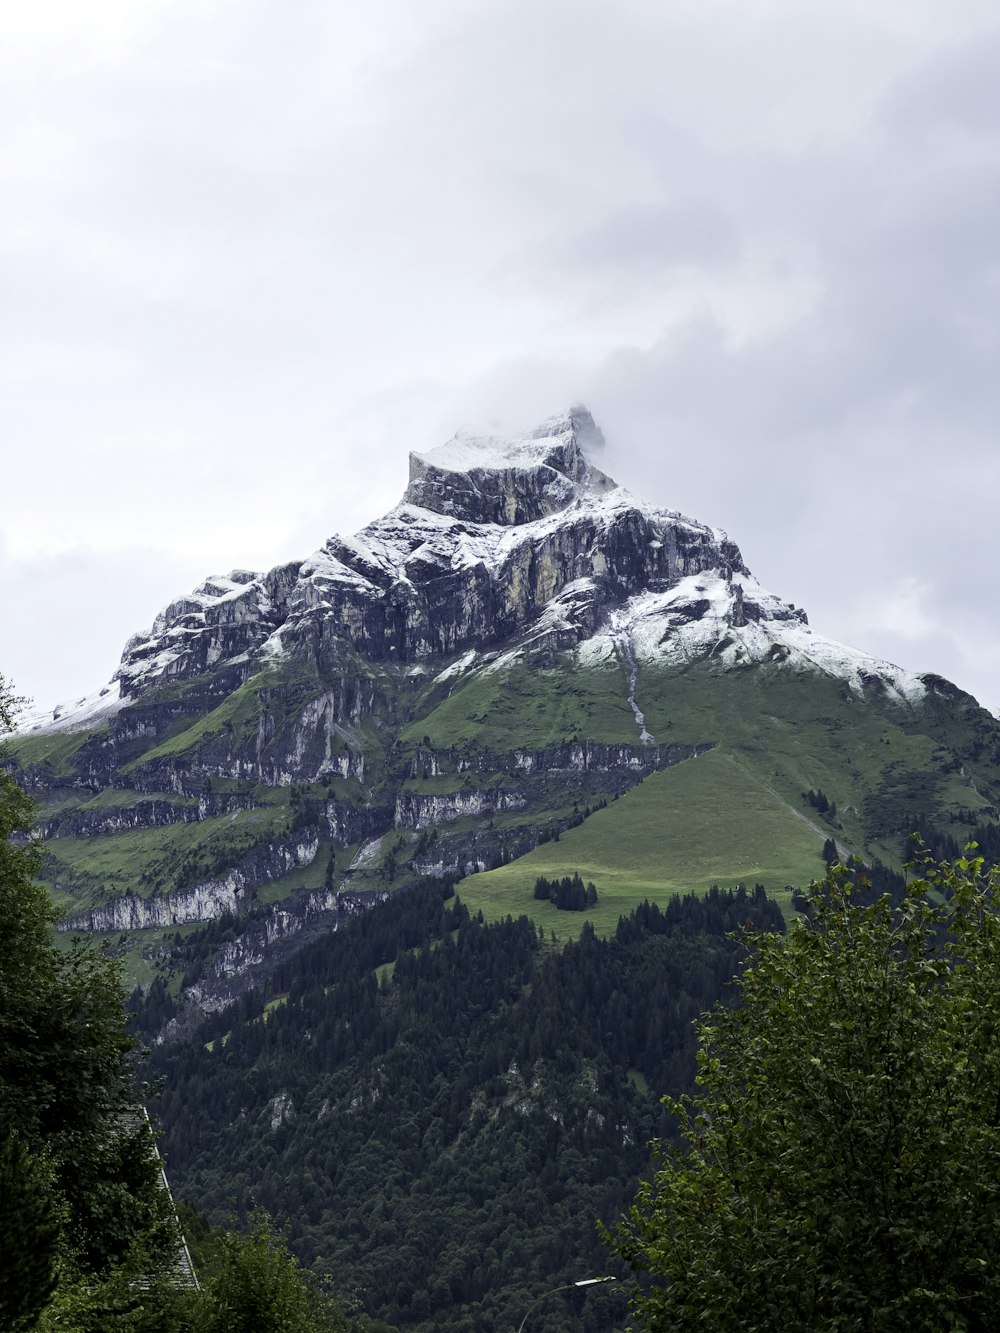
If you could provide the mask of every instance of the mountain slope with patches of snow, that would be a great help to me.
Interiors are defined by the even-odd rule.
[[[224,668],[237,683],[309,642],[348,644],[373,660],[419,663],[473,653],[491,659],[550,643],[562,649],[577,646],[583,663],[627,642],[637,660],[681,664],[712,656],[721,667],[766,661],[838,675],[855,691],[876,678],[902,698],[917,700],[925,688],[918,677],[812,632],[803,613],[759,587],[726,533],[638,499],[599,470],[589,456],[604,442],[588,411],[578,408],[548,421],[531,435],[508,440],[462,434],[431,453],[410,455],[410,482],[401,504],[351,538],[334,537],[309,558],[260,574],[243,570],[211,578],[162,610],[149,630],[130,639],[112,684],[96,695],[25,721],[22,731],[71,730],[92,726],[162,684]]]

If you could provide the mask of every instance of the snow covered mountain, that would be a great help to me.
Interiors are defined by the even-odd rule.
[[[238,569],[173,602],[127,644],[114,680],[90,697],[28,721],[10,746],[19,777],[43,805],[45,876],[77,928],[163,931],[267,900],[271,944],[325,914],[349,912],[421,876],[476,876],[485,909],[533,910],[530,885],[540,869],[587,870],[615,887],[622,911],[652,893],[754,879],[778,893],[821,872],[823,844],[899,862],[904,837],[918,824],[956,842],[996,815],[1000,794],[1000,725],[968,696],[935,676],[920,676],[837,643],[810,629],[805,613],[760,587],[726,533],[636,498],[598,469],[601,435],[586,409],[576,407],[522,438],[501,440],[461,434],[438,450],[410,456],[410,481],[399,505],[351,538],[333,537],[314,555],[261,574]]]
[[[810,631],[805,614],[761,588],[724,532],[640,500],[597,469],[590,457],[604,442],[588,411],[579,407],[545,422],[530,436],[505,441],[463,434],[428,454],[410,454],[410,481],[400,505],[350,539],[334,537],[308,559],[259,574],[241,569],[209,579],[162,610],[149,630],[129,640],[114,680],[96,694],[28,720],[23,730],[76,729],[108,716],[167,680],[188,678],[222,666],[243,679],[306,643],[346,643],[370,660],[426,665],[463,654],[453,673],[542,648],[579,650],[581,663],[613,656],[627,663],[688,663],[711,655],[726,667],[765,661],[827,673],[859,690],[876,680],[901,699],[918,700],[926,690],[921,678]]]

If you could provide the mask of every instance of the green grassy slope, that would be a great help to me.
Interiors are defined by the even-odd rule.
[[[575,933],[588,918],[600,933],[613,929],[618,916],[646,896],[660,900],[673,891],[703,890],[713,883],[758,882],[787,905],[786,885],[803,885],[822,873],[821,847],[828,836],[846,850],[899,863],[905,836],[919,813],[930,815],[938,828],[962,841],[977,818],[990,818],[991,802],[978,787],[975,773],[956,757],[924,709],[877,697],[860,698],[824,674],[765,668],[722,671],[704,662],[684,670],[640,670],[635,696],[658,743],[716,743],[712,752],[654,776],[555,842],[543,844],[520,860],[463,882],[462,898],[491,919],[522,911],[563,935]],[[535,878],[576,872],[598,884],[598,908],[585,914],[568,914],[531,897]],[[837,805],[836,819],[827,822],[803,798],[808,789],[823,790]],[[606,738],[636,741],[636,728],[630,713],[625,726],[605,708]],[[997,774],[989,762],[978,775],[983,786]],[[522,676],[515,686],[533,697]],[[447,702],[457,709],[462,695]]]
[[[107,727],[67,732],[47,732],[5,738],[3,745],[4,756],[12,759],[24,770],[38,768],[52,777],[71,777],[75,771],[75,762],[82,747],[97,736],[107,732]]]
[[[806,789],[822,789],[838,806],[839,840],[860,853],[887,831],[905,832],[913,810],[933,815],[938,826],[957,835],[992,804],[977,787],[973,770],[965,771],[954,750],[928,734],[931,719],[924,708],[853,695],[839,682],[821,674],[766,668],[718,672],[701,666],[683,672],[641,672],[636,695],[657,742],[716,739],[797,809],[810,813],[801,796]],[[995,764],[987,763],[979,775],[985,786],[1000,777]]]
[[[864,699],[850,692],[843,683],[821,673],[766,665],[725,671],[706,661],[684,668],[640,668],[635,697],[658,744],[714,742],[736,756],[793,807],[809,814],[802,792],[822,789],[838,808],[838,840],[858,851],[903,828],[913,811],[933,812],[940,827],[958,837],[993,803],[981,790],[998,784],[1000,770],[990,754],[980,755],[978,765],[959,709],[951,729],[939,699],[917,708],[874,693]],[[504,751],[535,748],[576,739],[636,744],[640,736],[628,702],[624,672],[612,666],[582,671],[568,654],[557,665],[537,669],[523,661],[504,669],[482,670],[456,682],[448,696],[410,723],[401,737],[405,745],[428,739],[432,746]]]
[[[288,807],[284,803],[193,823],[176,823],[157,828],[137,829],[88,837],[63,837],[46,841],[42,878],[62,905],[79,909],[128,893],[144,896],[154,893],[167,893],[222,872],[258,843],[280,835],[287,829]]]
[[[425,736],[435,748],[463,747],[509,751],[514,748],[537,749],[579,738],[599,742],[636,742],[637,736],[634,717],[627,701],[627,687],[624,671],[616,666],[579,671],[564,657],[558,666],[540,668],[522,660],[504,668],[481,670],[458,680],[447,697],[410,723],[401,734],[403,745],[419,744]]]
[[[581,824],[508,865],[464,880],[458,892],[473,912],[481,909],[490,920],[523,913],[564,938],[577,932],[588,919],[599,933],[614,931],[618,918],[646,898],[662,902],[672,893],[705,890],[713,884],[763,883],[770,895],[787,904],[786,885],[802,885],[823,874],[821,851],[826,832],[797,813],[741,759],[721,748],[652,776]],[[535,880],[540,874],[550,878],[577,871],[598,886],[598,906],[585,913],[565,913],[531,895]]]

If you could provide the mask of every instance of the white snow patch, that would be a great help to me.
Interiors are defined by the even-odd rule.
[[[471,649],[434,678],[434,684],[442,683],[469,670],[475,662],[477,657],[476,650]]]
[[[281,626],[266,639],[259,649],[260,658],[272,663],[288,655],[288,651],[285,647],[282,640],[282,632],[285,626]],[[235,657],[232,661],[238,661],[240,657]],[[244,659],[247,654],[243,654]]]
[[[324,549],[313,554],[301,567],[299,582],[308,581],[320,586],[326,583],[339,584],[351,584],[368,588],[374,587],[369,580]]]
[[[574,424],[568,415],[550,418],[535,432],[508,438],[476,435],[466,431],[459,431],[450,441],[426,453],[413,455],[419,462],[440,470],[466,473],[476,469],[507,470],[518,468],[535,468],[548,462],[555,452],[554,446],[565,445],[575,439]]]
[[[797,624],[782,627],[781,641],[817,669],[845,680],[854,692],[860,694],[865,683],[875,676],[904,703],[915,704],[924,699],[928,691],[922,677],[885,660],[872,657],[860,651],[819,634],[804,625]]]
[[[118,713],[126,702],[121,697],[119,680],[117,678],[101,689],[79,699],[58,705],[54,710],[34,710],[25,715],[15,730],[15,735],[91,729]]]
[[[613,614],[609,623],[576,650],[580,661],[592,665],[605,664],[618,653],[624,657],[623,644],[634,653],[636,663],[680,665],[712,655],[724,669],[768,661],[781,669],[815,670],[844,681],[858,695],[876,679],[902,702],[918,703],[928,690],[920,676],[816,633],[800,620],[792,607],[766,591],[748,574],[726,579],[719,570],[687,576],[665,592],[647,592],[634,596]],[[744,625],[731,624],[739,591],[747,605],[754,609]]]

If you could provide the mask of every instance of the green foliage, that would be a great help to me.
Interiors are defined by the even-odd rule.
[[[583,911],[596,905],[598,898],[596,887],[592,881],[585,884],[578,871],[572,876],[564,876],[560,879],[550,880],[541,875],[535,882],[533,893],[534,899],[550,901],[560,911]]]
[[[199,1333],[339,1333],[347,1327],[340,1304],[303,1270],[278,1237],[273,1234],[268,1216],[259,1212],[252,1217],[247,1235],[232,1231],[220,1237],[215,1272],[205,1291],[203,1321],[199,1325]]]
[[[717,1009],[700,1026],[698,1096],[669,1104],[680,1122],[687,1152],[661,1146],[658,1167],[612,1241],[618,1254],[653,1280],[635,1306],[645,1326],[653,1330],[864,1330],[915,1333],[993,1328],[1000,1299],[1000,915],[1000,874],[972,858],[937,864],[925,857],[895,907],[887,896],[861,906],[857,873],[837,865],[808,898],[808,920],[794,925],[786,937],[761,936],[741,983],[742,1007]]]
[[[721,994],[743,950],[730,933],[749,918],[780,929],[781,912],[759,892],[715,892],[643,907],[604,940],[585,925],[580,939],[557,950],[524,919],[488,926],[431,884],[382,904],[280,964],[268,992],[288,999],[269,1009],[268,994],[251,994],[205,1021],[188,1039],[154,1048],[155,1068],[166,1076],[159,1110],[172,1183],[212,1220],[221,1223],[238,1203],[254,1197],[288,1228],[289,1244],[303,1263],[332,1265],[339,1283],[358,1295],[369,1315],[414,1331],[515,1328],[532,1300],[555,1284],[607,1266],[592,1220],[618,1216],[648,1162],[645,1140],[668,1129],[657,1095],[693,1086],[695,1017]],[[614,1284],[579,1305],[559,1301],[545,1311],[545,1327],[559,1333],[620,1329],[625,1316],[623,1290]],[[138,1022],[155,1021],[161,1002],[153,996]]]
[[[0,1142],[0,1253],[3,1257],[0,1273],[0,1328],[13,1331],[32,1328],[55,1288],[62,1221],[50,1171],[45,1163],[32,1156],[18,1133],[7,1133]]]
[[[135,1041],[128,1035],[117,966],[79,941],[66,951],[51,942],[52,907],[34,877],[38,865],[35,845],[26,838],[34,806],[5,770],[0,769],[0,1119],[4,1132],[2,1163],[7,1201],[20,1197],[25,1219],[22,1239],[34,1235],[37,1263],[22,1262],[8,1270],[4,1299],[8,1309],[32,1305],[48,1285],[57,1255],[61,1274],[91,1283],[110,1274],[139,1244],[168,1252],[174,1236],[145,1124],[136,1124],[124,1114],[133,1108],[137,1097],[130,1060]],[[10,724],[12,701],[0,677],[0,723]],[[9,1213],[3,1222],[8,1235],[12,1224]],[[31,1145],[29,1156],[19,1144]]]
[[[204,1321],[202,1313],[204,1303],[200,1293],[177,1286],[170,1268],[171,1253],[160,1246],[140,1241],[133,1245],[127,1257],[99,1282],[95,1282],[93,1274],[67,1261],[61,1268],[59,1285],[51,1303],[43,1312],[35,1333],[202,1333]]]
[[[804,799],[834,827],[841,827],[837,822],[837,807],[836,802],[831,800],[822,789],[815,790],[811,789],[802,793]]]

